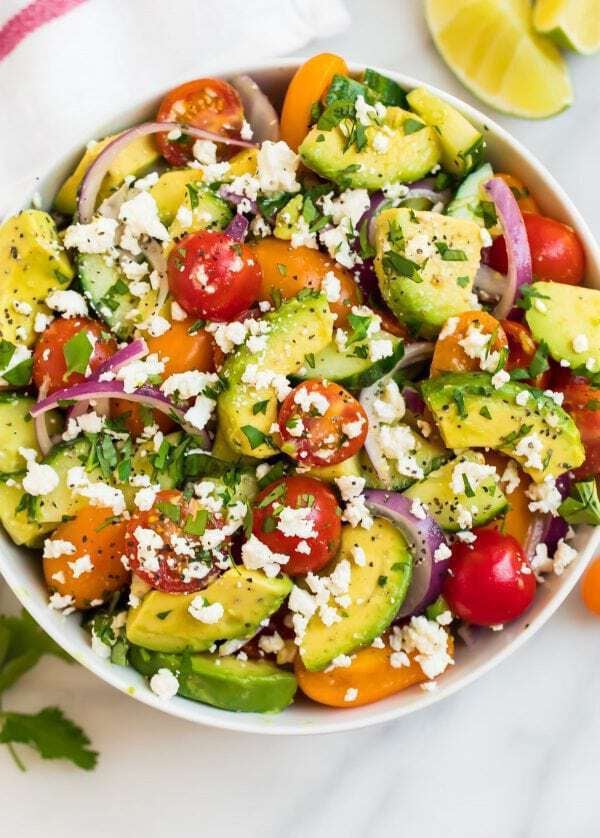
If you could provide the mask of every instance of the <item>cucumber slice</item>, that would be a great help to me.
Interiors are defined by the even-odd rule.
[[[97,254],[80,254],[78,258],[78,271],[81,284],[84,294],[97,314],[120,339],[126,339],[131,336],[135,328],[134,318],[130,315],[139,308],[140,298],[135,297],[129,292],[128,281],[117,266],[109,264],[103,255]]]
[[[485,147],[483,135],[471,125],[469,121],[453,107],[424,88],[415,88],[406,97],[412,110],[437,131],[442,151],[442,165],[445,170],[456,175],[465,176],[481,163]]]
[[[404,350],[404,344],[402,339],[383,331],[370,338],[374,340],[386,339],[392,343],[393,351],[391,355],[376,361],[371,361],[368,357],[369,345],[368,341],[353,344],[341,353],[336,344],[332,342],[314,357],[314,364],[306,362],[302,369],[291,378],[297,381],[312,379],[325,379],[339,383],[350,390],[357,390],[370,386],[395,367],[398,362],[402,357]]]
[[[430,514],[445,531],[454,532],[462,529],[457,520],[460,507],[470,510],[477,510],[472,513],[472,527],[481,526],[498,517],[507,509],[508,501],[500,486],[498,476],[489,476],[473,489],[473,494],[469,497],[463,492],[456,493],[451,486],[454,469],[462,462],[485,464],[484,456],[472,451],[467,451],[457,458],[430,473],[425,479],[414,484],[403,493],[411,499],[418,499],[426,505]]]
[[[204,654],[180,655],[154,652],[132,645],[129,654],[130,664],[144,676],[150,677],[163,668],[176,673],[179,681],[178,695],[226,710],[242,712],[280,712],[291,703],[297,688],[296,678],[291,672],[281,669],[271,662],[254,660],[242,661],[235,657]]]
[[[446,209],[446,215],[456,218],[471,220],[481,226],[485,226],[485,216],[481,205],[483,184],[494,175],[493,170],[489,162],[485,164],[470,174],[460,185],[455,196]]]
[[[181,206],[191,211],[191,224],[185,224],[176,215],[169,228],[169,232],[172,238],[176,239],[190,233],[206,229],[213,230],[223,230],[231,219],[233,214],[229,204],[210,190],[202,187],[197,183],[187,183],[185,195]]]

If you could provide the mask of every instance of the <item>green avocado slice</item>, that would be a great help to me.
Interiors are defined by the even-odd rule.
[[[343,561],[349,562],[351,569],[351,579],[348,592],[351,602],[347,607],[337,609],[342,619],[329,626],[325,625],[317,613],[309,620],[300,648],[300,655],[307,670],[316,671],[325,669],[335,657],[342,654],[349,655],[357,649],[370,643],[390,625],[406,596],[412,576],[413,560],[404,536],[388,519],[375,518],[371,529],[343,527],[340,550],[333,564],[327,567],[323,573],[329,574]],[[355,561],[356,547],[364,550],[365,564],[360,566]]]
[[[280,712],[291,703],[297,688],[296,678],[291,672],[281,669],[271,662],[256,660],[242,661],[234,657],[203,654],[177,655],[151,651],[133,645],[128,653],[131,666],[145,676],[150,677],[164,667],[177,675],[179,682],[178,694],[186,698],[230,711],[268,713]]]

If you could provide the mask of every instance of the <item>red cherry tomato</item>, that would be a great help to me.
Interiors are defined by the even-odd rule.
[[[365,411],[356,399],[340,385],[317,380],[308,380],[294,388],[281,405],[278,420],[279,428],[278,441],[283,451],[304,465],[319,466],[338,464],[362,449],[368,430],[368,420]]]
[[[211,553],[201,548],[200,537],[186,532],[186,526],[193,522],[201,522],[204,515],[205,531],[223,528],[223,519],[211,512],[207,517],[195,499],[185,500],[181,492],[171,489],[157,493],[154,505],[150,510],[133,515],[127,525],[126,539],[127,547],[126,553],[131,569],[154,589],[169,593],[191,593],[205,587],[218,574],[218,568],[210,567],[209,573],[200,578],[186,574],[191,562],[211,562]],[[138,528],[155,533],[161,540],[149,551],[143,546],[148,533],[136,533]],[[217,546],[220,552],[227,555],[230,549],[231,538],[227,537]],[[182,552],[181,545],[197,549],[192,557]]]
[[[168,258],[168,276],[170,289],[179,305],[190,315],[204,317],[211,320],[226,321],[234,320],[240,313],[250,308],[258,300],[261,283],[261,271],[247,246],[236,242],[226,234],[219,232],[203,231],[185,236],[172,249]]]
[[[579,477],[600,474],[600,389],[592,387],[585,383],[577,383],[574,376],[573,381],[562,388],[564,395],[563,407],[573,418],[580,432],[586,455],[585,463],[574,472]]]
[[[533,360],[538,345],[533,339],[529,330],[524,324],[509,320],[501,320],[501,324],[508,341],[508,349],[509,353],[505,370],[510,371],[518,368],[527,369]],[[549,368],[531,381],[532,385],[541,389],[548,388],[552,374]]]
[[[340,512],[335,495],[325,484],[313,478],[301,476],[293,476],[276,481],[265,488],[257,497],[254,503],[253,522],[253,534],[273,551],[289,555],[289,562],[283,566],[284,572],[292,575],[321,569],[338,551],[341,534]],[[286,522],[283,510],[288,507],[308,509],[301,527],[306,527],[307,533],[311,532],[315,535],[286,535]]]
[[[84,332],[89,335],[94,347],[88,362],[89,367],[93,373],[117,351],[117,345],[114,339],[106,337],[107,331],[99,322],[86,318],[76,318],[72,319],[55,319],[41,336],[33,352],[33,380],[38,390],[46,386],[48,395],[59,389],[75,385],[84,381],[86,376],[82,373],[73,371],[67,375],[68,364],[64,353],[65,345],[79,333]]]
[[[517,618],[528,608],[532,601],[536,590],[536,581],[523,550],[514,537],[502,534],[495,530],[479,529],[476,534],[476,540],[472,545],[457,541],[453,546],[448,575],[445,582],[443,593],[453,613],[462,619],[477,625],[488,626],[505,623]]]
[[[585,269],[585,254],[579,238],[573,229],[563,223],[534,213],[524,212],[523,216],[530,245],[534,277],[539,280],[559,282],[572,285],[581,284]],[[494,241],[486,259],[491,267],[502,273],[507,273],[507,258],[504,237],[499,235]]]
[[[204,78],[185,83],[171,90],[163,99],[158,110],[157,122],[178,122],[228,136],[238,136],[243,122],[243,107],[237,91],[225,81],[209,78]],[[172,166],[184,166],[193,156],[192,150],[195,139],[184,137],[177,141],[169,140],[166,133],[157,135],[157,143],[162,154]]]

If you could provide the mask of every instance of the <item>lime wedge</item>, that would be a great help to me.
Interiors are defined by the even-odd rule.
[[[529,0],[426,0],[426,14],[429,27],[436,45],[442,56],[459,79],[483,101],[497,109],[515,116],[530,118],[544,118],[562,111],[572,103],[573,97],[570,81],[564,61],[556,46],[533,30]]]
[[[600,49],[600,0],[537,0],[533,14],[533,23],[536,30],[552,39],[558,46],[568,48],[582,54],[590,54]]]

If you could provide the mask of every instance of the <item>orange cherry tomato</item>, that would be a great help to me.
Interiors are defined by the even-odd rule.
[[[493,336],[490,347],[490,351],[500,351],[508,347],[507,338],[501,325],[493,316],[483,311],[467,311],[458,316],[458,321],[452,334],[437,340],[431,366],[431,373],[432,377],[444,372],[461,372],[476,371],[480,369],[480,362],[478,358],[471,358],[459,342],[466,337],[471,327],[477,327],[483,333]]]
[[[499,173],[495,176],[501,178],[512,191],[522,212],[528,212],[539,213],[539,208],[535,200],[531,195],[529,190],[521,180],[512,174],[506,173]]]
[[[319,251],[304,247],[294,248],[286,241],[274,238],[266,238],[249,246],[262,270],[262,281],[260,293],[260,300],[272,301],[274,292],[279,292],[284,300],[295,296],[301,289],[320,289],[325,275],[331,270],[341,283],[340,300],[330,304],[331,311],[336,315],[336,326],[345,327],[352,307],[361,303],[362,294],[351,273],[339,265],[327,255]]]
[[[563,407],[573,418],[580,432],[586,455],[585,463],[575,472],[578,477],[595,475],[600,474],[600,388],[595,388],[583,383],[571,383],[563,388],[564,398]]]
[[[284,101],[280,121],[281,137],[293,150],[297,150],[308,131],[311,121],[311,110],[313,105],[320,100],[330,85],[334,75],[347,75],[349,71],[344,59],[334,54],[323,53],[312,57],[298,69],[289,84]]]
[[[515,463],[520,480],[519,484],[507,497],[510,506],[503,517],[491,523],[489,527],[512,536],[522,545],[524,546],[530,527],[536,515],[529,510],[530,499],[526,493],[531,481],[530,477],[524,474],[519,466]],[[511,459],[497,452],[487,451],[484,455],[487,464],[495,466],[499,475],[503,474]]]
[[[427,678],[416,660],[412,657],[409,666],[396,668],[392,667],[390,660],[391,650],[384,635],[385,648],[366,647],[356,653],[349,667],[339,667],[330,671],[312,672],[307,670],[298,655],[295,661],[294,670],[301,690],[311,699],[321,704],[346,709],[376,702],[416,684],[425,682]],[[356,689],[358,693],[356,699],[351,702],[344,700],[348,689]],[[452,638],[449,637],[449,652],[453,652]]]
[[[600,616],[600,557],[596,557],[587,569],[584,575],[581,587],[581,595],[584,603],[589,610],[593,613]]]
[[[126,522],[115,518],[111,509],[89,506],[79,511],[73,519],[60,524],[50,537],[54,541],[63,540],[75,546],[75,551],[64,554],[56,558],[43,558],[43,569],[46,582],[50,591],[73,597],[75,607],[81,610],[89,608],[93,602],[104,601],[112,594],[125,586],[131,576],[120,560],[126,549]],[[81,562],[79,568],[76,563],[87,554],[92,569],[85,570],[86,562]]]
[[[362,406],[351,394],[338,384],[317,380],[306,380],[293,389],[282,403],[278,418],[279,432],[276,436],[277,441],[284,452],[304,465],[319,466],[330,466],[346,460],[362,448],[368,431],[368,418]]]
[[[231,85],[221,79],[203,78],[184,83],[167,93],[160,105],[157,115],[157,122],[178,122],[228,136],[239,136],[243,121],[243,107],[238,93]],[[191,137],[183,137],[178,141],[169,140],[166,133],[157,135],[157,143],[162,154],[172,166],[184,166],[193,156],[192,150],[195,140]]]
[[[53,321],[41,336],[33,351],[33,381],[38,389],[46,386],[48,394],[62,388],[69,387],[84,381],[86,376],[83,372],[73,371],[67,375],[67,362],[64,352],[66,344],[82,332],[89,335],[93,344],[93,350],[88,362],[90,370],[94,372],[117,351],[116,341],[107,335],[106,329],[97,321],[87,318],[60,318]]]
[[[191,317],[183,321],[173,321],[169,330],[162,335],[155,337],[147,336],[146,341],[150,353],[156,353],[165,364],[164,377],[192,370],[207,372],[214,370],[214,350],[216,346],[211,335],[204,330],[195,331],[190,335],[190,330],[195,322]],[[148,411],[138,404],[127,400],[113,399],[110,405],[110,413],[112,418],[122,417],[125,427],[134,438],[139,438],[148,423]],[[152,411],[152,423],[157,425],[160,432],[167,433],[176,427],[174,422],[166,415],[158,411]]]

